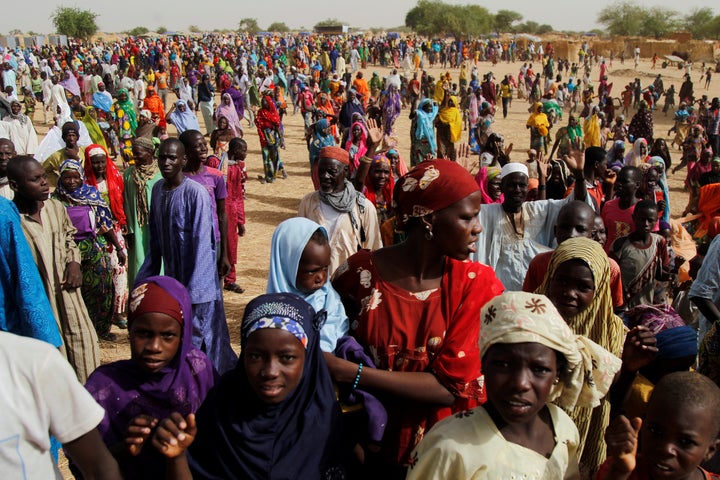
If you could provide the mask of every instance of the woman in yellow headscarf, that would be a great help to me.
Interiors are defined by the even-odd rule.
[[[560,244],[553,254],[542,284],[535,292],[547,296],[558,309],[567,324],[576,335],[582,335],[597,343],[614,355],[620,357],[626,334],[622,320],[614,314],[609,284],[610,274],[610,266],[607,256],[599,243],[587,238],[581,237],[566,240]],[[609,423],[610,403],[606,399],[595,409],[579,407],[566,411],[577,425],[580,435],[580,445],[584,446],[579,453],[581,472],[595,472],[606,457],[605,450],[604,432]],[[585,294],[579,296],[575,293],[588,287],[593,287],[588,299]]]
[[[453,160],[456,158],[454,144],[460,140],[463,124],[462,119],[462,115],[458,107],[458,100],[456,96],[449,96],[440,108],[436,123],[437,132],[436,136],[438,147],[438,158],[447,158]]]
[[[585,148],[593,146],[601,146],[601,123],[598,114],[598,106],[593,106],[591,113],[585,120],[583,124],[583,133],[584,131],[583,141]]]
[[[87,128],[90,137],[93,143],[103,146],[106,150],[108,149],[105,138],[101,129],[97,122],[96,111],[93,106],[87,106],[85,109],[85,114],[82,120],[83,123]]]
[[[543,112],[543,104],[540,102],[536,102],[533,106],[532,112],[527,121],[526,127],[530,129],[530,148],[547,153],[546,144],[546,140],[549,133],[550,125],[547,115]]]

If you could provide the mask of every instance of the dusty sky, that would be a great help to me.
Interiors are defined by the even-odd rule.
[[[283,22],[293,29],[303,27],[310,29],[316,22],[329,18],[337,18],[354,27],[391,27],[403,25],[406,13],[416,4],[416,0],[362,0],[358,1],[308,0],[204,0],[193,2],[185,0],[129,0],[115,1],[77,0],[65,2],[59,0],[67,6],[76,6],[82,9],[89,9],[99,14],[97,21],[101,31],[117,32],[141,26],[154,30],[161,26],[171,30],[187,30],[189,25],[196,25],[204,30],[236,28],[239,20],[246,17],[256,18],[261,28],[265,28],[275,21]],[[458,4],[479,3],[494,13],[500,8],[514,10],[524,15],[524,20],[533,20],[541,24],[547,23],[559,30],[590,30],[599,26],[595,23],[598,12],[607,2],[588,2],[581,0],[518,0],[489,8],[490,2],[473,2],[469,0],[444,0],[448,3]],[[49,18],[58,4],[57,0],[34,0],[30,9],[21,1],[10,1],[0,16],[0,33],[6,34],[13,29],[51,34],[54,29]],[[719,13],[717,0],[690,0],[684,12],[696,7],[712,7]],[[675,8],[680,6],[668,0],[646,0],[639,2],[644,6],[667,6]]]

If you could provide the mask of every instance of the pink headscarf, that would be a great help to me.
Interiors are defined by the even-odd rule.
[[[241,137],[243,133],[241,122],[239,118],[231,96],[225,92],[221,98],[220,104],[216,110],[216,118],[218,122],[221,117],[227,118],[229,128],[233,131],[235,137]],[[226,98],[230,101],[229,105],[225,105],[224,101]]]
[[[360,159],[364,156],[368,149],[366,144],[368,135],[367,130],[364,124],[360,122],[354,122],[351,126],[347,141],[345,145],[345,150],[350,151],[353,145],[353,131],[355,126],[359,126],[361,130],[361,137],[357,152],[351,159],[351,171],[357,170],[360,163]]]

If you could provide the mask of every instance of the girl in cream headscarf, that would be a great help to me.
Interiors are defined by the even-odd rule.
[[[408,479],[533,478],[577,478],[580,436],[572,420],[559,406],[570,408],[577,406],[595,407],[608,391],[621,364],[618,358],[585,337],[574,334],[547,297],[523,292],[507,292],[486,303],[481,312],[480,350],[488,401],[485,405],[458,414],[439,423],[427,434],[414,453]]]

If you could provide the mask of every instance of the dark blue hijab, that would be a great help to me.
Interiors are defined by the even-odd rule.
[[[324,312],[318,315],[308,303],[296,295],[282,293],[262,295],[252,300],[246,307],[241,330],[241,346],[244,351],[247,339],[260,323],[267,324],[270,319],[291,319],[293,326],[300,326],[307,339],[304,369],[299,385],[282,403],[270,406],[263,404],[256,396],[249,385],[244,367],[244,352],[240,357],[235,369],[225,374],[209,394],[197,414],[197,435],[189,450],[189,460],[194,479],[253,479],[276,480],[333,478],[328,473],[337,468],[335,451],[337,444],[336,432],[340,412],[330,375],[319,347],[319,330],[324,319]],[[303,332],[291,331],[296,337]]]

